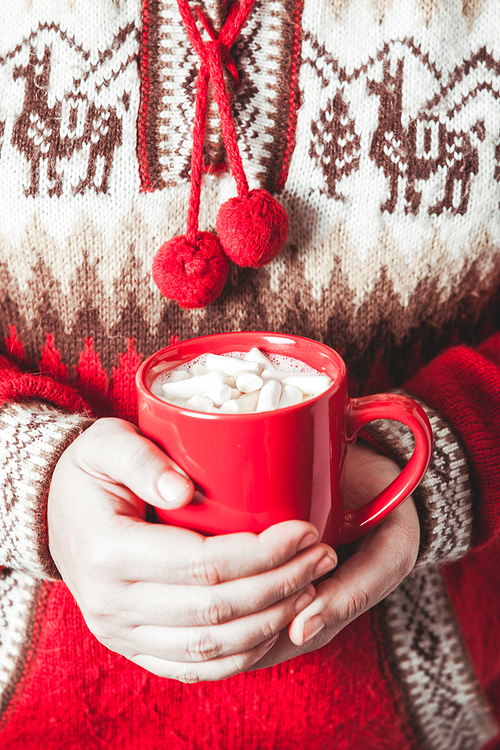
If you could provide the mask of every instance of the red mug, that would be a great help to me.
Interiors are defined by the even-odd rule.
[[[193,480],[197,489],[193,501],[184,508],[173,510],[156,509],[159,521],[190,528],[206,534],[220,534],[243,531],[260,532],[271,525],[290,519],[303,519],[315,524],[323,540],[334,546],[355,541],[375,526],[411,494],[427,469],[432,449],[432,431],[426,415],[417,403],[402,395],[380,394],[357,398],[348,398],[345,363],[333,349],[305,337],[266,332],[238,332],[204,336],[171,345],[148,358],[137,371],[139,429],[143,434],[157,443]],[[248,351],[253,348],[299,360],[331,378],[332,384],[324,393],[297,405],[271,411],[242,414],[204,413],[169,404],[151,393],[151,384],[161,370],[172,369],[205,353],[223,354]],[[377,419],[392,419],[406,424],[414,434],[415,446],[410,460],[393,482],[376,497],[357,510],[347,511],[343,508],[342,493],[346,449],[366,423]]]

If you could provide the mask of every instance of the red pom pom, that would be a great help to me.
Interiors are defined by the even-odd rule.
[[[279,253],[288,236],[288,216],[283,208],[265,189],[251,190],[246,198],[233,198],[224,203],[220,208],[216,222],[217,233],[225,253],[232,261],[241,266],[259,267],[268,263]]]
[[[162,245],[154,259],[152,269],[153,279],[164,296],[178,302],[181,307],[190,308],[204,307],[214,301],[222,292],[229,270],[229,262],[216,236],[208,232],[199,232],[196,246],[192,244],[183,236],[175,237]]]

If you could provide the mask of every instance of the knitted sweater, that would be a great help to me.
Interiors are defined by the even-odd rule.
[[[269,189],[289,213],[289,238],[279,257],[263,268],[232,267],[222,295],[206,308],[187,310],[162,296],[150,277],[153,258],[162,242],[185,232],[198,60],[173,0],[3,0],[0,36],[0,321],[4,346],[0,364],[0,662],[0,743],[4,750],[45,748],[240,749],[480,750],[497,748],[500,713],[500,567],[500,349],[498,288],[500,283],[500,4],[495,0],[257,0],[230,53],[240,81],[227,74],[239,150],[250,186]],[[435,449],[430,469],[415,496],[423,532],[417,569],[379,605],[350,625],[324,648],[269,669],[242,674],[222,682],[186,685],[151,675],[95,641],[48,553],[45,509],[52,470],[65,447],[98,415],[136,419],[134,374],[141,359],[178,337],[245,329],[281,331],[309,336],[335,347],[347,361],[352,395],[402,387],[425,406],[434,431]],[[199,228],[213,232],[219,204],[235,193],[215,104],[209,96]],[[372,439],[403,463],[412,447],[405,429],[383,424]],[[205,0],[204,9],[218,34],[228,16],[227,0]]]

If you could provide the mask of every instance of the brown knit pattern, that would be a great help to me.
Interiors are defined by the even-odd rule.
[[[452,561],[461,557],[470,550],[472,541],[473,506],[474,491],[471,483],[467,459],[457,437],[443,418],[428,406],[421,404],[429,419],[434,437],[433,453],[429,468],[413,495],[419,515],[421,531],[420,549],[417,563],[419,567]],[[378,420],[365,427],[366,432],[386,454],[392,457],[402,468],[411,457],[414,447],[414,439],[409,429],[396,421]]]
[[[494,291],[500,285],[500,93],[500,7],[496,0],[257,0],[239,39],[230,51],[241,79],[239,88],[227,74],[239,146],[250,185],[272,189],[291,217],[287,248],[268,266],[257,270],[232,268],[223,295],[207,309],[188,311],[162,298],[150,277],[152,260],[162,242],[185,232],[196,77],[199,63],[178,17],[175,0],[119,0],[92,4],[79,0],[44,5],[29,1],[9,4],[0,33],[0,331],[7,353],[25,367],[33,365],[63,381],[73,381],[99,411],[133,415],[133,372],[139,359],[168,344],[172,335],[184,338],[221,331],[261,329],[302,334],[334,346],[347,360],[352,394],[396,387],[455,337],[474,343],[486,333],[500,310]],[[428,564],[461,557],[470,546],[471,500],[467,463],[454,435],[436,414],[430,413],[437,444],[430,470],[416,497],[423,529],[420,569],[381,604],[385,646],[415,734],[424,750],[477,750],[495,731],[479,691],[438,570]],[[61,451],[89,422],[45,407],[8,405],[1,412],[0,472],[5,497],[0,544],[6,569],[0,582],[0,685],[10,696],[24,661],[21,645],[30,638],[39,577],[55,574],[43,539],[44,507],[51,471]],[[213,231],[220,204],[235,192],[228,173],[216,109],[211,101],[204,152],[206,170],[201,197],[199,229]],[[382,427],[379,435],[386,448],[397,439],[397,460],[406,460],[407,435]],[[208,0],[203,6],[217,32],[226,18],[227,2]],[[117,381],[126,404],[116,403]]]
[[[275,2],[269,19],[267,4],[258,0],[232,53],[242,81],[232,100],[242,157],[251,182],[278,189],[291,220],[290,243],[272,264],[259,270],[233,268],[223,296],[206,310],[186,311],[163,299],[149,277],[153,256],[164,240],[185,231],[196,61],[172,1],[155,0],[149,6],[149,33],[159,37],[145,48],[141,19],[128,2],[113,11],[91,45],[68,22],[37,22],[30,30],[16,27],[0,52],[0,68],[10,109],[0,113],[0,168],[7,201],[21,201],[0,217],[0,272],[4,335],[16,324],[31,362],[39,359],[47,332],[52,333],[66,363],[75,366],[88,334],[108,371],[115,366],[129,338],[135,338],[138,351],[146,355],[168,342],[171,334],[184,338],[222,330],[265,329],[299,333],[331,344],[346,358],[354,384],[364,384],[375,363],[379,376],[364,388],[383,388],[401,381],[434,355],[453,330],[468,341],[478,320],[490,321],[499,304],[487,301],[500,281],[497,224],[489,219],[500,202],[498,169],[491,175],[492,158],[500,152],[500,128],[496,114],[500,51],[479,42],[481,13],[462,56],[442,58],[439,48],[413,34],[363,45],[351,63],[342,30],[349,17],[348,4]],[[207,175],[201,201],[200,228],[213,229],[219,205],[232,191],[230,177]],[[147,162],[156,190],[141,195],[141,127],[146,127]],[[206,9],[217,29],[223,21],[222,5],[214,0]],[[148,110],[143,109],[146,68],[137,66],[148,49]],[[216,114],[211,115],[207,149],[215,148]],[[176,186],[165,183],[159,170],[177,175]],[[398,14],[398,2],[386,6],[383,17]],[[224,157],[206,154],[207,166]],[[446,22],[435,12],[433,24]]]
[[[411,575],[377,607],[387,651],[390,655],[391,667],[405,702],[410,724],[421,750],[478,750],[500,731],[492,717],[471,666],[447,592],[445,583],[438,566],[427,566]]]
[[[0,565],[22,571],[38,578],[60,578],[48,551],[46,531],[46,508],[51,476],[57,462],[65,448],[87,427],[91,424],[91,420],[77,415],[70,415],[44,404],[31,402],[26,404],[7,403],[0,410],[0,430],[2,437],[0,444],[0,485],[3,501],[0,507]]]

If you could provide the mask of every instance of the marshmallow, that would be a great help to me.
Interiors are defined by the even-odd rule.
[[[205,392],[203,395],[211,400],[216,406],[220,406],[228,401],[232,398],[232,390],[230,386],[222,383]]]
[[[266,356],[266,355],[257,348],[254,347],[242,358],[246,361],[250,361],[260,363],[264,370],[276,370],[275,366]]]
[[[222,370],[218,369],[215,369],[211,371],[219,374],[221,378],[223,383],[226,385],[228,385],[232,388],[236,387],[235,378],[231,376],[227,376]],[[208,369],[207,372],[209,372]]]
[[[248,370],[244,370],[236,374],[235,380],[237,389],[243,393],[248,393],[259,390],[261,389],[264,381],[261,377],[254,372]]]
[[[184,403],[184,407],[190,409],[204,412],[208,412],[213,410],[213,401],[206,396],[197,394],[190,398]]]
[[[300,389],[294,386],[284,386],[282,392],[281,397],[279,403],[279,408],[284,408],[295,405],[302,402],[303,395]]]
[[[193,376],[195,376],[206,375],[209,371],[203,364],[199,363],[195,363],[191,368],[191,372]]]
[[[165,396],[176,398],[189,398],[196,395],[201,395],[205,393],[210,389],[223,383],[220,375],[216,373],[208,373],[207,375],[203,375],[176,382],[167,382],[161,385]]]
[[[259,400],[259,391],[253,391],[253,392],[241,395],[238,399],[232,399],[221,406],[220,411],[228,414],[230,413],[237,414],[254,412]]]
[[[178,382],[189,379],[190,375],[188,371],[184,370],[173,370],[170,375],[167,382],[171,383]]]
[[[259,393],[259,397],[256,411],[258,412],[276,410],[278,407],[282,391],[282,385],[276,380],[268,380],[263,385]]]
[[[293,377],[297,375],[297,371],[290,371],[274,370],[276,371],[268,370],[264,370],[261,374],[263,381],[274,380],[281,382],[286,378]]]
[[[300,389],[304,395],[318,395],[326,391],[331,386],[332,382],[328,376],[323,374],[312,375],[306,374],[297,374],[284,378],[282,381],[283,386],[294,386]]]
[[[220,369],[226,376],[234,376],[239,372],[243,370],[249,370],[258,374],[262,371],[262,365],[256,362],[251,362],[229,356],[209,354],[206,359],[206,366],[210,371]]]
[[[241,413],[240,408],[235,399],[231,399],[223,404],[220,408],[220,412],[226,414],[236,414]]]
[[[161,398],[174,405],[198,411],[232,414],[270,411],[295,405],[310,399],[326,391],[332,385],[332,380],[325,374],[314,372],[306,372],[295,370],[278,370],[275,366],[260,350],[253,348],[241,359],[235,356],[207,354],[204,365],[195,361],[190,370],[175,370],[170,372],[168,380],[161,385],[162,393]]]

